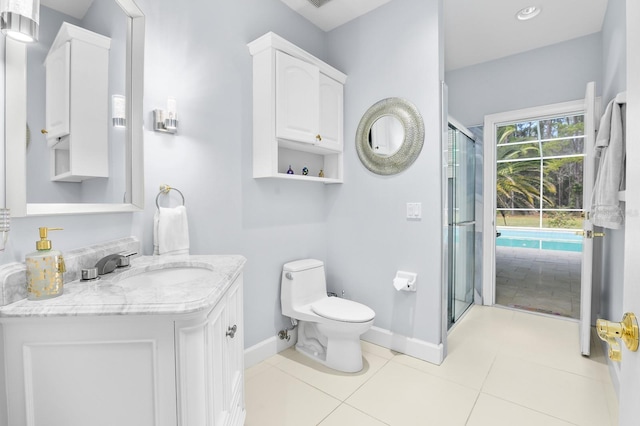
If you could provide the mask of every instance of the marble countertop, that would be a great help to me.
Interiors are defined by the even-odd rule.
[[[185,314],[210,309],[217,304],[227,289],[241,273],[246,259],[239,255],[186,255],[182,256],[144,256],[133,259],[130,266],[102,276],[98,281],[74,281],[64,284],[64,294],[51,299],[32,301],[25,299],[0,307],[0,318],[107,315]],[[142,276],[138,279],[133,278],[141,273],[172,268],[200,268],[205,270],[196,278],[167,282],[153,283]],[[175,270],[171,278],[179,277],[180,273]]]

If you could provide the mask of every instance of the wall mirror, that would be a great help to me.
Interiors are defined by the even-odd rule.
[[[416,107],[407,100],[399,98],[388,98],[380,101],[371,106],[364,114],[359,124],[356,135],[356,149],[361,162],[368,170],[381,175],[389,175],[398,173],[409,167],[419,155],[424,142],[424,122]]]
[[[37,43],[23,44],[7,38],[5,46],[5,185],[6,204],[13,216],[96,213],[137,211],[143,208],[143,164],[142,115],[144,36],[145,18],[134,0],[66,0],[60,1],[42,0],[40,14],[40,37]],[[108,124],[95,133],[107,136],[108,175],[79,181],[54,180],[51,170],[58,152],[50,149],[53,143],[40,129],[46,130],[45,118],[46,78],[45,63],[63,22],[109,39],[108,70],[104,73],[108,90],[103,105],[108,105],[103,116]],[[124,96],[126,125],[123,129],[112,126],[112,95]],[[81,142],[91,137],[76,138]]]

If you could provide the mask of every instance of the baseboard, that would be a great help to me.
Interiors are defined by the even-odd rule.
[[[443,344],[434,344],[417,339],[400,335],[387,330],[374,326],[361,336],[362,340],[429,362],[438,365],[442,363],[444,357]],[[285,340],[281,340],[278,336],[274,336],[245,349],[244,354],[245,368],[249,368],[294,345],[297,340],[297,328],[289,332],[291,336],[289,341]]]
[[[244,358],[245,368],[249,368],[294,345],[297,340],[297,329],[289,331],[290,336],[290,340],[281,340],[278,336],[274,336],[245,349],[244,354]]]
[[[426,361],[437,365],[441,364],[444,358],[443,344],[434,344],[417,339],[400,335],[392,332],[388,330],[373,326],[367,332],[362,335],[361,339],[374,344]]]

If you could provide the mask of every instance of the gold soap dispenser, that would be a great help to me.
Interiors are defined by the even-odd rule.
[[[30,300],[38,300],[47,299],[59,296],[63,293],[63,274],[66,270],[63,256],[61,252],[52,249],[51,241],[47,239],[48,231],[61,230],[63,228],[53,228],[39,227],[40,240],[36,242],[37,251],[26,255],[25,259],[27,274],[27,298]]]

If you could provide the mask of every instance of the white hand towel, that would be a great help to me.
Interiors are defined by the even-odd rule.
[[[166,208],[160,207],[156,212],[154,216],[154,255],[170,255],[189,254],[189,237],[188,224],[186,210],[185,206],[180,206],[173,208]]]
[[[625,168],[625,148],[623,114],[619,104],[614,100],[609,103],[601,120],[595,148],[600,151],[600,161],[592,196],[591,219],[594,225],[612,229],[618,229],[622,226],[624,219],[619,199],[619,192],[621,183],[624,178]]]

